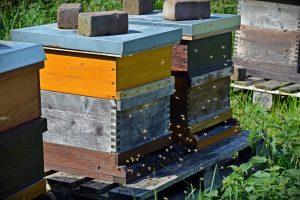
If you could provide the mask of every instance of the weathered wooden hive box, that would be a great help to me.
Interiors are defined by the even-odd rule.
[[[246,69],[247,75],[287,82],[300,83],[300,60],[299,56],[300,26],[300,5],[298,1],[270,1],[242,0],[239,3],[239,12],[242,16],[241,21],[241,28],[236,35],[235,49],[234,64],[236,68],[242,68]]]
[[[183,32],[181,43],[173,46],[172,51],[172,73],[175,77],[175,85],[176,91],[171,100],[171,117],[173,134],[178,141],[183,141],[199,148],[204,147],[211,143],[207,142],[203,146],[201,141],[205,138],[197,136],[207,132],[207,139],[213,132],[206,129],[218,124],[222,127],[221,123],[232,118],[229,96],[230,86],[230,76],[232,73],[232,31],[238,30],[240,25],[240,16],[234,15],[212,14],[210,19],[175,21],[164,20],[161,11],[156,11],[147,15],[131,15],[129,18],[130,23],[137,24],[144,24],[168,27],[174,27],[181,28]],[[234,128],[230,129],[231,126],[224,125],[231,130],[231,134],[236,133],[236,122],[234,122]],[[218,129],[219,133],[219,139],[223,138],[225,132]]]
[[[41,44],[45,47],[47,58],[45,69],[41,71],[42,107],[44,116],[48,118],[49,124],[49,131],[44,135],[45,153],[45,163],[47,168],[64,171],[116,182],[125,182],[131,178],[125,165],[129,160],[138,159],[142,156],[157,150],[169,144],[171,140],[169,129],[170,117],[170,96],[174,91],[174,80],[171,76],[171,45],[181,40],[181,30],[176,28],[134,25],[129,25],[129,34],[92,37],[79,36],[75,30],[59,30],[56,24],[45,25],[16,30],[12,31],[12,39],[18,41],[29,41]]]
[[[0,41],[0,156],[1,160],[0,173],[0,199],[4,199],[9,197],[14,198],[17,194],[22,196],[21,191],[36,184],[38,188],[36,194],[42,194],[45,190],[45,184],[42,179],[44,174],[43,152],[42,133],[46,131],[46,121],[40,118],[41,114],[39,76],[39,71],[44,65],[45,54],[41,45],[13,42]]]

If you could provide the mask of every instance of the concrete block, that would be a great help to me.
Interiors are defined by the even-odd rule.
[[[83,8],[81,3],[63,3],[65,4],[61,4],[58,9],[57,16],[58,28],[63,29],[77,29],[78,25],[78,17],[79,13],[81,13]]]
[[[123,0],[123,9],[124,11],[130,13],[128,14],[137,15],[151,13],[154,9],[154,0]]]
[[[78,30],[79,34],[90,37],[93,36],[113,35],[120,34],[124,34],[128,32],[128,13],[121,11],[104,11],[104,12],[82,13],[79,14],[78,23]]]
[[[165,19],[172,20],[191,20],[202,19],[206,19],[210,18],[210,0],[166,0],[164,1],[163,10],[163,14]]]

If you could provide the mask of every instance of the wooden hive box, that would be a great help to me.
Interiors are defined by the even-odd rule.
[[[240,16],[236,15],[216,14],[212,14],[210,19],[176,21],[164,20],[161,11],[157,11],[144,15],[133,15],[129,16],[129,22],[133,24],[153,25],[167,27],[175,27],[180,28],[183,30],[181,43],[173,46],[172,51],[172,75],[179,76],[193,77],[228,67],[232,65],[231,57],[232,47],[232,31],[238,30],[240,25]]]
[[[247,75],[287,82],[300,83],[300,60],[299,56],[300,34],[300,4],[296,2],[278,1],[267,1],[241,0],[239,3],[239,12],[242,16],[241,23],[241,30],[237,32],[235,46],[234,64],[236,68],[242,68],[246,69]]]
[[[0,156],[1,160],[0,173],[0,184],[1,188],[0,193],[0,199],[5,199],[12,196],[22,190],[30,186],[35,184],[43,179],[44,175],[43,146],[42,133],[47,130],[47,123],[45,119],[38,118],[30,122],[9,130],[0,133]],[[38,188],[35,194],[42,194],[46,189],[45,184],[43,188]]]
[[[232,72],[232,67],[228,67],[223,69],[190,79],[185,77],[176,77],[176,91],[171,99],[171,128],[173,132],[173,136],[177,141],[186,140],[186,137],[200,135],[201,132],[207,132],[207,130],[225,121],[232,119],[232,113],[230,107],[230,76]],[[210,131],[213,132],[218,132],[221,137],[220,128],[216,128],[217,131]],[[198,143],[200,143],[203,138],[197,137]],[[182,137],[178,137],[178,135],[182,135]],[[196,146],[194,142],[192,146]]]
[[[129,178],[123,165],[130,161],[134,158],[138,158],[167,146],[171,141],[169,126],[170,121],[169,117],[170,113],[170,96],[173,92],[174,88],[174,80],[168,79],[166,83],[162,84],[161,88],[156,90],[119,101],[52,92],[48,91],[42,91],[42,102],[43,116],[47,118],[49,122],[49,131],[44,134],[45,162],[47,168],[97,178],[104,180],[119,182],[126,182]]]
[[[175,87],[176,91],[171,100],[171,128],[173,132],[173,137],[177,142],[188,144],[198,148],[205,146],[210,145],[234,134],[234,129],[236,122],[229,122],[233,126],[224,125],[224,121],[232,119],[232,115],[230,107],[229,91],[230,87],[230,76],[232,73],[232,32],[239,29],[240,23],[240,16],[236,15],[212,14],[210,19],[175,21],[169,21],[164,19],[160,11],[156,11],[150,14],[141,16],[137,15],[133,15],[129,17],[130,23],[137,24],[153,24],[157,26],[174,27],[183,28],[182,39],[180,43],[173,46],[172,51],[172,73],[175,77]],[[205,132],[209,132],[208,136],[212,138],[200,137]]]
[[[40,100],[39,71],[44,65],[45,55],[42,46],[33,44],[25,43],[12,42],[0,41],[0,114],[0,132],[8,130],[37,118],[41,117]]]
[[[74,30],[62,30],[57,28],[57,24],[45,25],[14,30],[12,32],[12,39],[16,41],[22,41],[33,42],[41,44],[45,47],[47,59],[45,67],[41,72],[41,89],[50,91],[101,98],[116,99],[120,99],[118,92],[171,77],[171,45],[179,41],[181,37],[181,30],[176,28],[143,26],[141,25],[129,25],[129,34],[94,37],[87,37],[78,35]]]
[[[42,133],[46,131],[47,127],[46,119],[40,119],[41,113],[39,75],[39,70],[44,67],[45,54],[41,45],[26,43],[0,41],[0,135],[0,156],[1,160],[0,171],[0,199],[21,199],[30,189],[30,199],[37,197],[45,192],[46,188],[44,178],[43,146]]]
[[[126,182],[134,177],[128,175],[128,170],[125,164],[134,158],[138,159],[142,156],[157,150],[169,144],[171,139],[169,130],[170,96],[174,89],[174,80],[171,76],[171,45],[181,40],[181,30],[175,28],[135,25],[129,25],[129,34],[95,37],[91,38],[80,36],[73,30],[59,30],[55,24],[12,30],[12,40],[23,41],[32,41],[42,44],[46,50],[47,59],[45,70],[41,72],[42,102],[43,115],[49,119],[49,131],[44,135],[45,151],[45,163],[47,168],[115,182]]]

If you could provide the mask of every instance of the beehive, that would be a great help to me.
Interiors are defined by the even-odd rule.
[[[230,76],[232,73],[232,31],[239,29],[240,21],[240,16],[234,15],[212,14],[210,19],[175,21],[164,20],[160,11],[156,11],[148,15],[139,16],[133,15],[129,17],[130,23],[182,28],[183,32],[181,43],[172,46],[172,73],[175,77],[175,85],[176,91],[171,100],[171,118],[173,135],[176,141],[185,143],[200,148],[217,142],[235,133],[237,123],[233,122],[230,106],[229,92],[230,86]],[[231,129],[229,130],[218,127],[228,126],[223,123],[229,119]],[[208,137],[197,137],[204,132],[208,132]]]
[[[42,46],[33,44],[12,42],[0,41],[0,131],[0,156],[1,160],[0,173],[0,183],[1,187],[0,194],[0,199],[5,199],[42,180],[44,173],[42,133],[46,131],[46,120],[40,118],[41,114],[40,100],[39,71],[44,65],[45,55]],[[41,187],[33,195],[42,194],[46,189],[45,184]]]
[[[175,28],[135,25],[129,25],[129,34],[92,37],[79,36],[74,30],[59,30],[55,24],[39,26],[11,31],[13,40],[22,41],[30,41],[42,44],[46,50],[47,60],[45,64],[45,68],[41,73],[42,103],[43,115],[49,119],[49,131],[44,135],[45,153],[45,161],[47,168],[79,174],[104,180],[119,182],[127,182],[130,178],[124,164],[133,158],[138,158],[168,145],[171,140],[169,129],[170,117],[170,97],[173,93],[174,87],[174,80],[171,76],[171,45],[179,41],[181,37],[181,30]]]
[[[17,43],[1,41],[0,44],[0,93],[2,94],[0,97],[0,132],[10,129],[34,119],[40,117],[41,113],[40,111],[39,80],[39,69],[43,68],[44,55],[41,46],[37,45],[22,43]]]
[[[270,1],[242,0],[239,3],[239,12],[242,16],[241,21],[241,30],[237,32],[235,46],[234,64],[236,68],[241,68],[246,69],[247,75],[287,82],[300,83],[300,69],[299,65],[300,61],[299,54],[300,28],[300,6],[299,2],[293,1]]]
[[[170,21],[163,19],[162,13],[159,11],[154,11],[153,13],[144,15],[133,15],[129,16],[129,22],[133,24],[153,25],[167,27],[174,27],[181,28],[183,31],[181,43],[173,46],[172,61],[172,73],[176,76],[182,76],[193,77],[221,69],[232,65],[231,57],[232,45],[232,31],[238,30],[240,25],[240,16],[225,14],[212,14],[210,19],[175,21]]]

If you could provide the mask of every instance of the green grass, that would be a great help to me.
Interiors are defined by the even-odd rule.
[[[265,143],[265,151],[255,157],[247,163],[240,166],[231,166],[234,171],[231,175],[226,178],[223,184],[223,188],[219,190],[210,190],[199,193],[194,190],[188,195],[190,199],[252,199],[296,199],[297,194],[299,197],[300,179],[299,171],[300,163],[300,104],[299,99],[290,98],[286,100],[278,99],[276,104],[271,111],[267,111],[258,105],[252,104],[251,97],[251,93],[231,93],[231,100],[234,116],[240,121],[242,129],[251,130],[251,135],[250,140],[254,145],[258,139],[263,139]],[[11,29],[55,22],[57,8],[63,2],[80,2],[84,4],[84,11],[97,11],[104,10],[121,9],[121,4],[116,0],[58,0],[2,0],[0,3],[0,15],[2,18],[0,21],[0,39],[9,40]],[[212,12],[217,13],[237,13],[237,0],[212,0]],[[163,0],[156,1],[156,8],[161,9]],[[253,173],[252,168],[259,168],[257,172]]]

